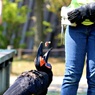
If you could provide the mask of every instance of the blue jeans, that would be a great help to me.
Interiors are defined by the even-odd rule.
[[[86,71],[87,82],[88,86],[87,95],[95,95],[95,23],[94,25],[86,26],[82,25],[75,27],[67,26],[65,36],[65,51],[66,57],[65,55],[66,64],[64,77],[61,89],[61,95],[77,95],[77,91],[79,84],[80,79],[82,75],[83,70],[85,61],[85,57],[86,59],[86,69],[87,73]]]

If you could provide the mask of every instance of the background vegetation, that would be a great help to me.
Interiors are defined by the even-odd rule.
[[[52,42],[51,45],[52,46],[56,48],[64,46],[60,43],[60,32],[61,28],[60,24],[61,24],[60,20],[61,20],[60,14],[61,8],[63,5],[66,6],[69,4],[70,0],[3,0],[3,11],[2,13],[3,23],[0,27],[0,48],[7,48],[8,45],[12,45],[13,47],[17,49],[18,48],[35,49],[38,47],[40,41],[46,42],[44,41],[50,40]],[[54,43],[55,42],[57,43]]]

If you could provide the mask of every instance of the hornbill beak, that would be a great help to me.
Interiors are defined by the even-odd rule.
[[[38,48],[37,55],[37,59],[39,56],[43,56],[43,42],[41,42]]]
[[[43,42],[41,42],[38,48],[37,55],[37,57],[35,59],[35,65],[37,70],[42,70],[43,68],[46,69],[44,68],[50,69],[53,67],[48,63],[48,59],[50,54],[50,52],[52,49],[51,47],[43,56]]]
[[[51,47],[44,55],[45,60],[47,63],[49,56],[50,52],[52,49]]]

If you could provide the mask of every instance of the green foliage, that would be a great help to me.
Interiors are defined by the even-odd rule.
[[[45,1],[50,3],[47,3],[46,8],[50,11],[54,13],[56,15],[57,15],[59,21],[61,24],[61,18],[60,14],[61,10],[61,7],[65,5],[65,6],[69,4],[70,0],[46,0]],[[57,46],[60,46],[64,44],[64,35],[61,35],[61,31],[59,31],[59,33],[54,37],[56,41],[57,40],[58,41]],[[55,26],[58,27],[60,26]],[[62,38],[62,36],[63,36],[63,37]]]
[[[2,15],[3,23],[5,23],[1,25],[2,29],[0,29],[0,48],[6,48],[8,44],[9,46],[10,44],[14,46],[14,48],[18,48],[19,46],[20,36],[22,35],[18,35],[21,33],[21,26],[20,28],[21,24],[22,24],[26,22],[27,17],[26,13],[27,15],[28,10],[27,6],[23,6],[19,8],[18,6],[18,2],[20,2],[20,0],[19,1],[17,0],[14,2],[12,2],[8,0],[3,0],[3,12],[2,14],[3,16]]]
[[[19,48],[23,49],[26,48],[26,44],[21,44],[20,43]]]
[[[64,33],[62,36],[61,33],[59,33],[56,37],[55,35],[55,39],[59,40],[58,41],[57,46],[60,46],[64,44],[65,43],[64,40]]]
[[[59,21],[61,24],[61,16],[60,15],[61,11],[61,7],[64,6],[68,6],[70,4],[71,0],[46,0],[44,1],[49,3],[46,4],[46,8],[51,12],[52,12],[56,15],[57,15]],[[64,35],[65,34],[61,35],[61,31],[58,32],[60,33],[56,35],[55,38],[58,42],[57,46],[60,46],[64,44]],[[55,26],[58,27],[60,26]]]
[[[63,0],[47,0],[51,3],[46,6],[48,10],[53,12],[56,13],[59,11],[59,7],[60,9],[63,3]]]
[[[6,23],[11,23],[16,24],[14,23],[19,24],[24,23],[26,20],[27,6],[23,6],[19,8],[18,7],[18,3],[14,2],[10,2],[9,0],[4,0],[3,7],[3,21],[8,22]]]
[[[3,27],[1,25],[0,28],[0,47],[1,45],[3,49],[4,47],[7,43],[8,42],[4,39],[6,39],[3,34],[2,36],[3,33],[2,31],[3,29]]]
[[[52,27],[50,23],[51,22],[43,21],[44,31],[45,36],[47,33],[52,32]]]
[[[33,37],[35,33],[33,33],[37,30],[35,29],[37,28],[34,27],[30,28],[30,30],[26,32],[26,36],[29,37]]]
[[[46,0],[44,1],[49,2],[46,6],[48,10],[57,14],[59,12],[61,11],[59,11],[62,6],[68,6],[71,0]]]
[[[23,33],[21,31],[21,25],[26,22],[27,18],[27,12],[28,12],[32,11],[28,9],[27,6],[23,5],[25,6],[18,7],[18,3],[21,2],[25,2],[22,0],[15,0],[15,2],[11,2],[11,0],[3,0],[3,14],[2,12],[3,17],[2,15],[4,25],[0,26],[1,28],[2,26],[2,30],[0,27],[0,48],[6,48],[8,44],[9,45],[13,45],[15,47],[13,48],[18,48],[19,46],[24,47],[26,46],[24,45],[19,45],[20,39],[21,39],[21,35],[19,34]],[[65,5],[69,4],[70,0],[44,0],[44,1],[49,3],[46,4],[46,8],[50,11],[53,12],[59,16],[59,21],[60,19],[60,8],[64,5]],[[43,31],[46,36],[48,34],[46,33],[52,32],[52,27],[53,27],[49,22],[43,21],[44,29],[44,31]],[[31,29],[26,33],[26,36],[34,36],[35,30],[36,30],[35,27]]]

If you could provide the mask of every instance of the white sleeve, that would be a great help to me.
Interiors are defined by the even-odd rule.
[[[74,9],[72,8],[71,8],[63,6],[61,9],[61,25],[65,25],[76,26],[76,23],[72,23],[68,20],[68,16],[67,13],[72,10]]]
[[[2,0],[0,0],[0,17],[2,14]]]

